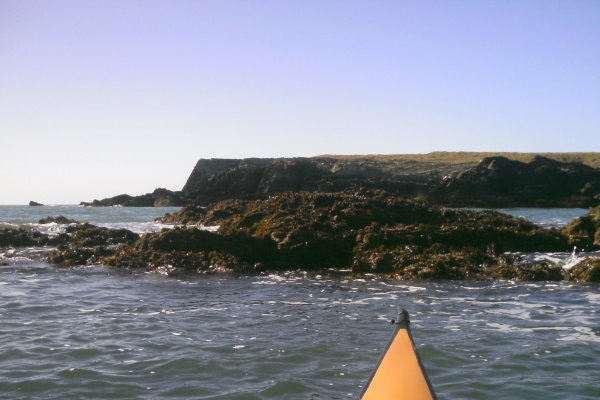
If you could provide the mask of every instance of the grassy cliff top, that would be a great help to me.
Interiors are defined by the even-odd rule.
[[[346,160],[352,160],[369,159],[384,162],[420,162],[433,163],[456,164],[466,164],[477,163],[486,157],[501,156],[514,160],[525,162],[529,162],[537,155],[563,162],[580,162],[596,168],[600,167],[600,152],[530,153],[504,152],[447,152],[440,151],[424,154],[405,154],[383,155],[323,155],[313,158],[321,158],[323,157]]]

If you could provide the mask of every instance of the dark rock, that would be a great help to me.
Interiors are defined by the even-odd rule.
[[[46,235],[34,229],[12,228],[6,228],[4,229],[0,229],[0,248],[17,247],[31,247],[54,246],[65,243],[65,235],[61,234],[53,236]]]
[[[103,262],[110,266],[124,267],[163,268],[184,270],[190,272],[249,272],[265,269],[264,262],[270,263],[275,246],[272,241],[259,239],[243,234],[226,236],[194,228],[177,228],[155,233],[146,234],[140,240],[133,244],[121,247],[111,256],[103,258]]]
[[[61,245],[58,248],[45,255],[45,260],[55,265],[63,267],[81,265],[89,265],[100,264],[100,260],[104,257],[111,255],[114,251],[104,246],[96,246],[90,247]]]
[[[568,271],[569,279],[574,281],[583,282],[600,282],[600,258],[587,258],[573,267]]]
[[[30,201],[29,204],[29,206],[43,206],[45,205],[34,201]]]
[[[412,200],[405,199],[380,191],[354,191],[334,194],[320,193],[284,193],[265,200],[229,200],[213,204],[206,208],[191,206],[184,207],[180,212],[168,217],[169,222],[188,223],[200,225],[220,225],[219,234],[227,236],[244,234],[272,244],[254,253],[252,261],[238,254],[239,258],[249,263],[258,261],[272,269],[300,268],[305,269],[328,268],[344,269],[351,268],[357,274],[368,272],[388,273],[404,279],[486,279],[497,273],[493,269],[498,265],[510,265],[510,257],[503,254],[508,251],[568,251],[570,247],[566,238],[556,231],[544,230],[532,223],[491,211],[479,212],[460,210],[449,210]],[[515,279],[525,279],[526,273],[515,274]],[[542,279],[532,273],[531,279]],[[232,249],[219,248],[227,253]]]
[[[351,189],[382,190],[405,197],[420,196],[438,204],[460,207],[509,207],[524,206],[547,207],[585,207],[600,204],[600,169],[578,162],[563,162],[539,156],[527,163],[500,156],[484,158],[478,165],[465,153],[457,153],[453,156],[439,153],[412,159],[400,156],[378,156],[291,158],[267,159],[256,158],[240,159],[203,159],[198,161],[181,192],[172,192],[162,188],[141,196],[122,195],[80,204],[95,206],[181,206],[193,203],[203,205],[228,199],[265,199],[272,195],[288,191],[298,192],[302,191],[335,193]]]
[[[117,245],[128,244],[135,242],[140,236],[126,229],[110,229],[85,223],[80,225],[68,226],[66,229],[66,234],[59,235],[61,242],[57,248],[49,253],[45,257],[46,261],[61,266],[67,266],[93,264],[99,264],[103,258],[111,255],[116,251]]]
[[[237,159],[216,159],[202,159],[198,161],[182,190],[185,194],[189,192],[198,184],[206,181],[224,171],[242,166],[248,167],[253,166],[258,167],[266,165],[273,160],[269,159],[264,159],[252,158],[243,160]]]
[[[526,263],[508,264],[500,264],[494,267],[491,271],[490,278],[523,281],[555,281],[564,280],[564,276],[562,267],[558,265],[553,265],[546,262],[537,263],[525,262]]]
[[[104,246],[127,243],[134,243],[140,236],[126,229],[113,229],[102,227],[98,227],[88,223],[66,227],[66,233],[70,236],[69,243],[78,246]]]
[[[48,236],[43,234],[38,231],[30,229],[0,229],[0,248],[16,247],[20,247],[43,246],[49,244],[49,240]]]
[[[50,217],[40,219],[38,222],[40,224],[48,224],[52,223],[61,224],[77,224],[80,222],[63,216],[53,217],[48,216]]]
[[[287,191],[305,191],[338,192],[351,188],[380,189],[406,196],[413,196],[423,191],[433,182],[439,181],[443,175],[450,167],[445,164],[438,164],[437,169],[423,163],[384,162],[373,159],[345,160],[322,157],[308,158],[257,159],[229,160],[199,160],[183,189],[183,193],[189,201],[202,204],[229,199],[264,199],[271,195]]]
[[[207,273],[220,272],[236,272],[253,273],[269,270],[316,269],[352,270],[358,276],[365,273],[383,273],[402,279],[489,279],[552,280],[563,279],[561,268],[545,264],[515,263],[516,257],[505,252],[566,251],[571,248],[567,238],[555,230],[544,230],[532,223],[492,211],[477,212],[464,210],[451,210],[414,200],[410,200],[382,191],[353,190],[339,193],[287,192],[261,200],[227,200],[204,207],[189,205],[173,215],[163,218],[171,222],[198,225],[220,225],[218,232],[211,232],[192,227],[180,227],[147,234],[140,237],[126,230],[113,230],[85,224],[68,227],[62,244],[47,256],[47,260],[58,265],[101,264],[116,267],[157,269],[172,274],[179,271]]]
[[[569,238],[571,244],[581,249],[585,248],[589,250],[599,248],[600,246],[600,206],[591,209],[587,214],[572,221],[560,230]]]
[[[104,206],[115,206],[138,207],[177,207],[185,205],[187,202],[182,196],[181,192],[166,190],[168,189],[159,188],[154,190],[154,192],[145,194],[140,196],[132,196],[124,194],[101,200],[95,200],[91,202],[81,202],[80,205],[97,207]]]
[[[597,197],[600,192],[600,170],[580,163],[564,163],[537,155],[529,164],[502,157],[492,157],[483,159],[479,165],[464,171],[451,175],[429,192],[429,197],[433,202],[459,207],[588,207],[600,203]]]

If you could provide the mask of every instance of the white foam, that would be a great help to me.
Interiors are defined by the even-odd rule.
[[[526,332],[533,332],[533,329],[529,328],[518,328],[511,325],[506,324],[502,323],[491,323],[487,322],[486,325],[502,332],[513,332],[517,331]]]
[[[583,295],[585,296],[583,297],[587,298],[590,303],[594,303],[596,304],[600,303],[600,293],[587,293]]]
[[[402,288],[407,290],[410,292],[414,292],[425,291],[426,289],[426,287],[408,286],[403,286]]]
[[[25,294],[24,292],[16,291],[11,291],[9,292],[5,292],[4,291],[3,296],[8,297],[14,297],[26,295]]]
[[[600,338],[591,328],[585,327],[576,327],[572,329],[578,332],[568,335],[567,335],[556,340],[565,341],[583,341],[600,343]]]
[[[572,329],[574,328],[568,327],[538,327],[534,328],[531,328],[535,331],[554,331],[552,330],[561,331],[567,331]]]

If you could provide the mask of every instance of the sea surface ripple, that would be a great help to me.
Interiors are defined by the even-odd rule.
[[[393,330],[388,322],[401,306],[411,311],[413,335],[439,398],[460,399],[600,399],[598,360],[600,356],[600,286],[570,283],[458,282],[405,282],[381,279],[348,280],[341,277],[293,272],[281,275],[182,276],[177,278],[142,272],[113,270],[101,267],[59,269],[40,263],[19,261],[0,269],[0,399],[30,399],[41,398],[74,399],[353,399],[358,394]]]

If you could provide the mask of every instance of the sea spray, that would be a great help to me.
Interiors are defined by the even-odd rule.
[[[577,255],[577,247],[575,246],[571,255],[569,258],[565,260],[563,266],[562,264],[563,269],[568,271],[580,262],[584,260],[586,258],[585,257]]]

